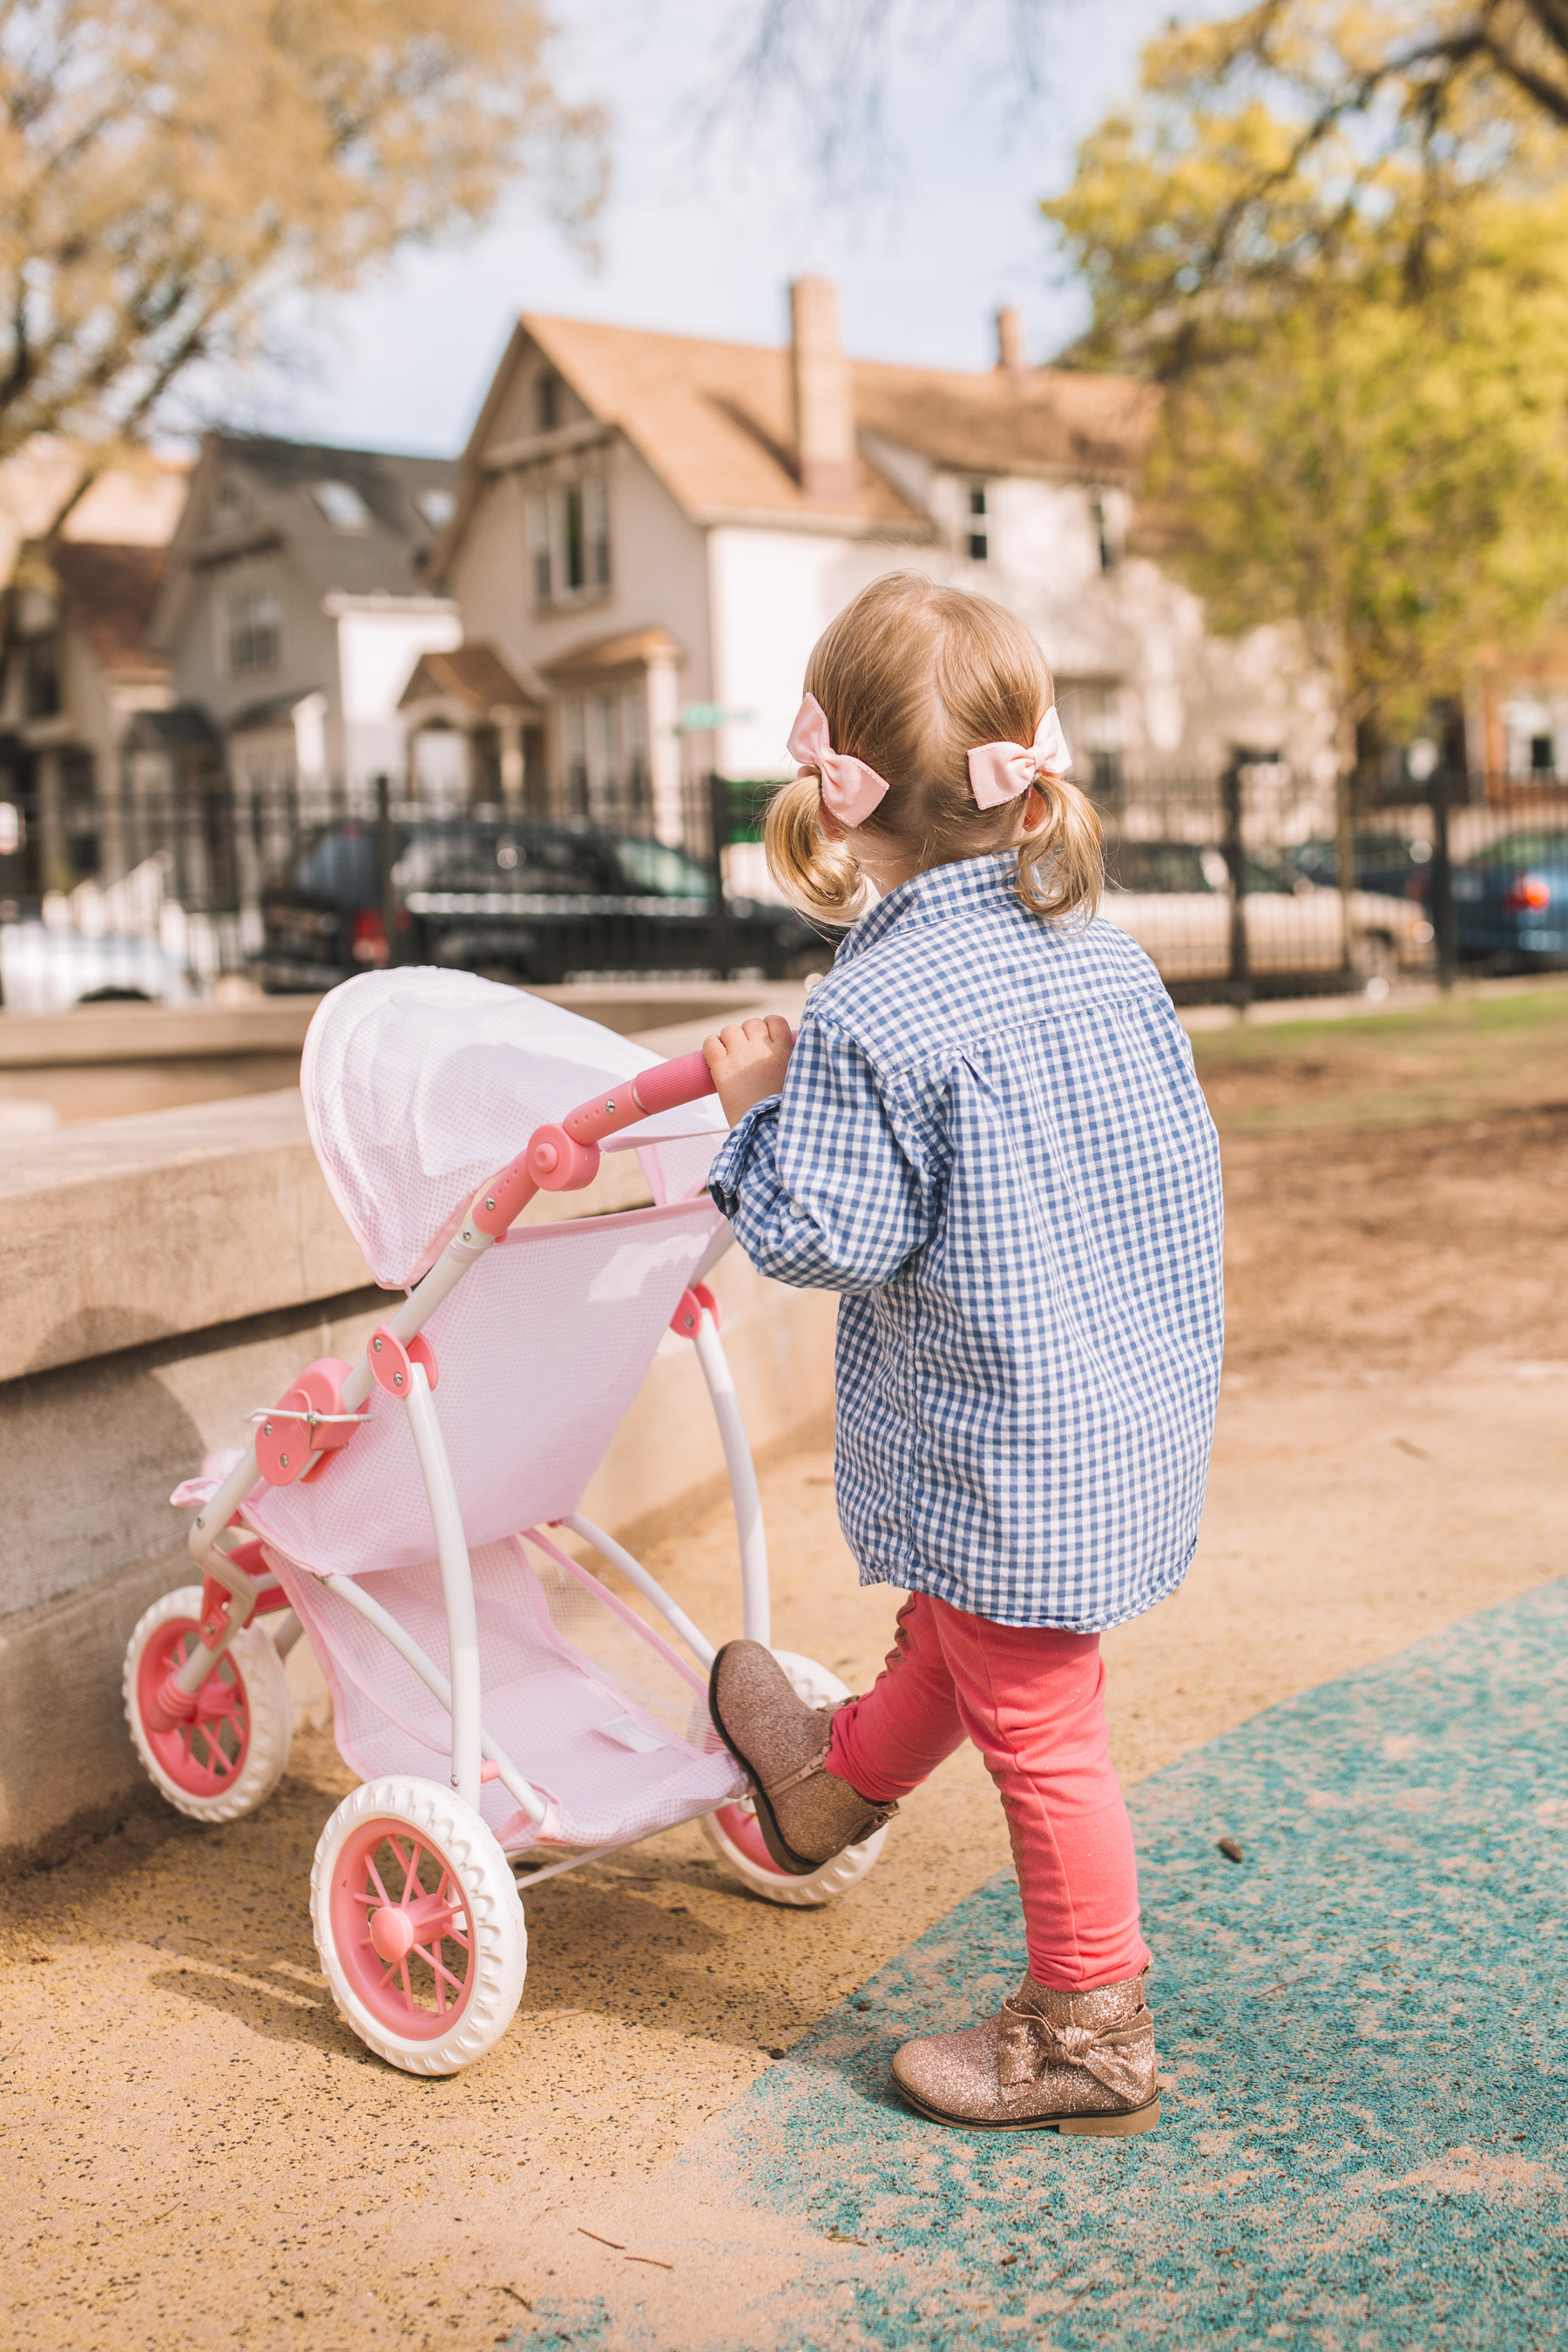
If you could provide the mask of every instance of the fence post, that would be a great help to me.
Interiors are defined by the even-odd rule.
[[[727,778],[710,771],[708,777],[708,801],[709,863],[712,877],[715,914],[721,923],[726,976],[733,959],[725,885],[723,853],[730,841],[731,823],[731,788]]]
[[[390,800],[390,779],[385,773],[378,773],[374,780],[376,814],[376,860],[379,892],[389,966],[400,961],[400,936],[396,919],[398,911],[392,875],[395,858]]]
[[[1431,870],[1431,917],[1435,938],[1437,980],[1440,991],[1447,993],[1453,988],[1457,966],[1457,932],[1449,832],[1449,792],[1447,765],[1440,761],[1431,778],[1430,806],[1433,827]]]
[[[1244,1014],[1251,999],[1250,969],[1245,910],[1246,879],[1242,829],[1242,771],[1250,755],[1241,746],[1234,746],[1221,780],[1225,826],[1224,852],[1231,883],[1229,977],[1229,993],[1239,1013]]]
[[[1347,979],[1354,982],[1360,976],[1354,899],[1357,885],[1355,839],[1355,774],[1342,769],[1336,780],[1335,819],[1335,853],[1336,880],[1342,908],[1343,967]]]

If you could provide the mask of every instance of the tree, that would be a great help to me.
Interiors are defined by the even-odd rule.
[[[1191,77],[1189,37],[1172,36],[1149,53],[1144,111],[1106,122],[1083,146],[1073,188],[1047,206],[1085,278],[1094,313],[1078,356],[1141,372],[1165,387],[1146,488],[1170,553],[1222,630],[1295,619],[1337,683],[1347,773],[1357,740],[1411,730],[1435,697],[1454,692],[1486,642],[1527,638],[1558,594],[1568,528],[1568,198],[1549,185],[1531,194],[1522,154],[1489,185],[1463,163],[1388,151],[1371,161],[1342,132],[1301,150],[1296,123],[1252,95],[1228,108]]]
[[[601,141],[597,114],[562,103],[545,71],[550,25],[534,0],[0,0],[0,459],[37,433],[68,433],[100,447],[143,434],[174,384],[195,365],[256,351],[282,296],[347,289],[402,244],[444,236],[484,218],[511,174],[531,168],[543,178],[562,215],[582,223],[600,194]]]

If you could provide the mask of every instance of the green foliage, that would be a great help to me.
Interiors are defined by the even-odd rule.
[[[1215,626],[1239,631],[1262,621],[1299,621],[1338,677],[1345,724],[1394,730],[1416,722],[1434,696],[1453,689],[1485,642],[1527,638],[1542,623],[1563,580],[1568,520],[1568,199],[1529,123],[1458,126],[1444,145],[1360,142],[1343,126],[1307,121],[1296,86],[1258,71],[1258,26],[1274,9],[1168,36],[1146,53],[1143,108],[1107,122],[1085,143],[1069,193],[1047,206],[1091,292],[1094,317],[1078,355],[1145,374],[1165,386],[1147,487],[1170,559],[1205,598]],[[1386,47],[1387,21],[1343,10],[1310,19],[1318,36]]]
[[[596,201],[600,159],[597,116],[562,104],[544,69],[549,24],[534,0],[0,0],[0,458],[38,432],[67,432],[98,444],[141,432],[174,383],[196,363],[254,351],[281,296],[347,288],[404,242],[434,238],[484,218],[510,175],[534,167],[549,181],[563,212],[585,218]]]

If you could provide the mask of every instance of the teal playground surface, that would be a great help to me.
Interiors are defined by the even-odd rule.
[[[763,2338],[796,2352],[841,2347],[1188,2346],[1382,2352],[1384,2347],[1523,2347],[1568,2342],[1568,2226],[1563,1928],[1568,1878],[1568,1580],[1271,1709],[1131,1791],[1166,2104],[1161,2130],[1130,2141],[958,2134],[913,2118],[887,2092],[887,2061],[903,2038],[972,2022],[1021,1972],[1021,1930],[1010,1874],[964,1901],[801,2042],[679,2160],[693,2193],[788,2217],[847,2263],[818,2283],[805,2271],[786,2321],[773,2308]],[[538,2309],[519,2347],[637,2345],[637,2323],[605,2308]],[[740,2278],[734,2323],[712,2346],[749,2344]],[[1241,1842],[1240,1864],[1216,1851],[1221,1835]]]

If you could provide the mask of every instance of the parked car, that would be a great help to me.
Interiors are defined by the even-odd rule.
[[[1453,870],[1456,945],[1462,959],[1511,968],[1546,968],[1568,961],[1568,834],[1535,832],[1506,836]]]
[[[1231,885],[1225,855],[1215,846],[1159,840],[1120,842],[1108,851],[1108,887],[1101,910],[1140,942],[1169,984],[1193,985],[1224,980],[1230,971]],[[1245,862],[1244,917],[1250,973],[1254,982],[1281,994],[1300,980],[1320,985],[1345,969],[1344,916],[1341,897],[1296,874],[1250,856]],[[1398,970],[1421,968],[1431,957],[1432,929],[1417,902],[1360,889],[1352,895],[1352,970],[1363,983],[1391,978]]]
[[[1399,897],[1427,904],[1430,887],[1432,843],[1425,838],[1408,839],[1398,834],[1357,833],[1354,846],[1357,887],[1379,896]],[[1315,884],[1332,888],[1338,886],[1337,844],[1332,839],[1308,842],[1289,853],[1289,863],[1293,869]]]
[[[385,919],[391,900],[397,962],[437,964],[538,984],[605,972],[792,977],[826,967],[834,947],[791,908],[743,899],[721,900],[711,873],[678,849],[649,840],[533,820],[466,818],[398,821],[392,829],[390,891],[384,890],[376,825],[349,819],[327,828],[263,893],[264,945],[252,968],[267,991],[307,992],[330,988],[354,972],[392,960]]]

